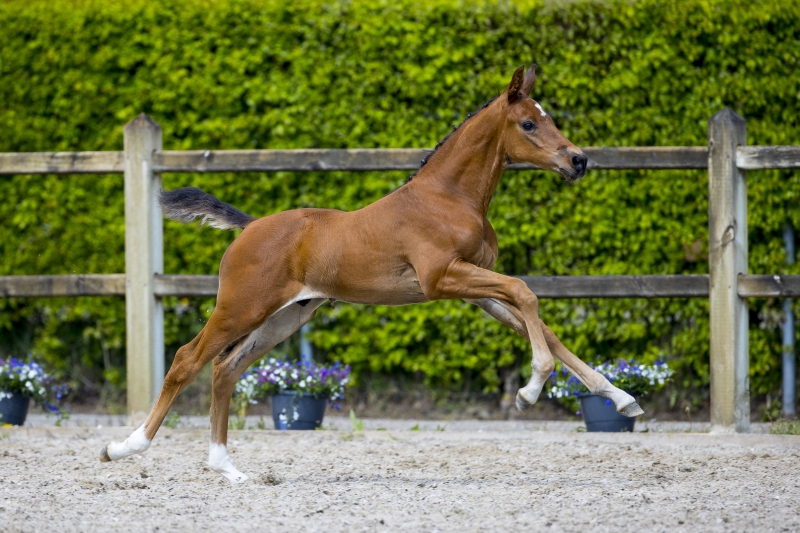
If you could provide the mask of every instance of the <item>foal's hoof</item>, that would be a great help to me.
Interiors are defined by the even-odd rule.
[[[619,409],[618,412],[623,415],[627,417],[635,417],[644,414],[643,409],[639,406],[637,402],[634,401],[626,406]]]
[[[251,479],[247,475],[233,468],[232,470],[228,471],[218,471],[233,485],[237,485],[245,482]]]
[[[533,403],[528,401],[521,395],[521,391],[518,391],[516,397],[515,402],[516,406],[519,411],[523,411],[531,407]]]
[[[248,475],[238,472],[234,475],[230,476],[226,476],[232,485],[235,485],[243,483],[250,479]]]
[[[99,460],[102,462],[110,462],[112,461],[109,455],[107,450],[107,446],[104,446],[100,453]]]

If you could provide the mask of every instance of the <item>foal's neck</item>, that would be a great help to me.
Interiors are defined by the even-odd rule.
[[[468,206],[485,217],[500,178],[507,165],[505,150],[502,141],[502,129],[498,124],[503,115],[499,102],[495,101],[475,116],[469,119],[450,135],[413,180],[445,189],[449,195],[463,199]]]

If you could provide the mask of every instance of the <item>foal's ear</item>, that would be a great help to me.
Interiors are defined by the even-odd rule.
[[[535,84],[536,78],[536,65],[532,64],[528,69],[525,74],[524,80],[521,88],[521,92],[526,95],[529,96]]]
[[[520,92],[523,85],[524,78],[523,74],[524,66],[520,66],[514,73],[511,81],[507,89],[507,97],[509,103],[513,103],[519,100],[522,96]]]

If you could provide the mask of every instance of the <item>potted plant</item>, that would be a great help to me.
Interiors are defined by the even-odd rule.
[[[562,367],[561,372],[554,371],[551,375],[553,385],[548,393],[549,397],[558,399],[569,407],[574,407],[580,402],[581,409],[577,413],[583,416],[587,431],[594,432],[610,432],[633,431],[636,417],[626,417],[617,412],[613,402],[603,397],[593,394],[575,377]],[[631,360],[619,360],[615,363],[606,362],[599,365],[589,365],[595,370],[606,377],[614,386],[637,398],[660,389],[670,380],[673,372],[664,361],[660,360],[651,365],[640,365]]]
[[[58,404],[66,392],[66,385],[53,385],[53,377],[46,373],[39,364],[32,360],[27,362],[14,358],[4,360],[0,359],[0,425],[13,425],[20,426],[24,424],[31,399],[49,412],[59,414],[59,421],[67,414]]]
[[[332,403],[338,409],[338,404],[333,403],[343,398],[345,386],[349,380],[350,368],[337,362],[332,366],[326,367],[307,362],[291,362],[285,359],[266,358],[243,375],[237,384],[235,392],[240,402],[255,404],[259,398],[270,397],[271,401],[273,421],[276,429],[312,430],[321,426],[327,402]]]

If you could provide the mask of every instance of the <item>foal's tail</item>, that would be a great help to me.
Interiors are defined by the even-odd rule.
[[[159,202],[165,217],[184,223],[189,223],[202,217],[200,225],[206,224],[212,227],[225,230],[243,228],[256,219],[240,211],[195,187],[186,187],[169,191],[159,190]]]

